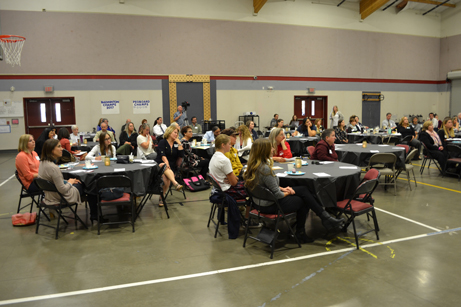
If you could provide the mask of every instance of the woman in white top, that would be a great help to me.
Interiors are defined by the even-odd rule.
[[[140,133],[137,138],[138,152],[138,158],[141,158],[139,154],[140,152],[146,159],[150,160],[154,160],[157,156],[157,154],[154,150],[152,144],[152,139],[150,135],[149,136],[150,131],[150,127],[148,123],[143,123],[140,130],[139,131]]]
[[[112,157],[116,157],[116,151],[115,146],[111,145],[111,138],[109,134],[105,132],[101,132],[99,139],[99,144],[93,147],[93,149],[87,154],[86,159],[90,160],[94,159],[96,160],[100,160],[102,159],[101,155]]]
[[[70,142],[72,146],[76,145],[78,144],[78,140],[80,140],[80,136],[78,135],[79,131],[79,129],[77,125],[73,125],[71,126],[72,134],[70,134]]]
[[[330,118],[330,128],[334,129],[335,128],[338,126],[338,121],[340,120],[344,120],[344,118],[342,114],[339,110],[337,106],[334,106],[329,118]]]
[[[241,163],[245,163],[248,161],[249,157],[249,151],[251,150],[252,142],[252,138],[249,130],[246,125],[242,125],[238,127],[238,132],[239,134],[236,139],[236,144],[235,142],[234,148],[237,149],[239,158]]]

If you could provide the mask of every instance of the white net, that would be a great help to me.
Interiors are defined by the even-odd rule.
[[[3,56],[6,63],[13,66],[17,65],[21,66],[20,62],[22,49],[25,41],[25,38],[18,36],[0,36],[0,45],[3,51]]]

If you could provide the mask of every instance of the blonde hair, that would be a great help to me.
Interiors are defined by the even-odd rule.
[[[284,131],[283,128],[274,128],[270,133],[269,137],[269,141],[272,147],[272,148],[277,149],[277,143],[275,138],[282,132]]]
[[[230,137],[228,135],[224,134],[221,134],[217,136],[215,140],[215,147],[217,150],[222,148],[222,145],[230,143]]]
[[[243,136],[243,140],[245,144],[249,138],[250,139],[252,140],[252,137],[248,128],[246,125],[240,125],[238,128],[239,133],[241,131]]]
[[[133,126],[133,133],[135,132],[134,129],[134,123],[130,122],[126,123],[125,127],[125,131],[127,134],[128,136],[129,132],[129,127],[131,123]]]
[[[333,105],[333,112],[332,110],[333,115],[336,115],[337,112],[339,112],[339,108],[335,105],[334,107]],[[336,107],[337,111],[335,113],[335,109]]]
[[[422,127],[422,131],[426,131],[428,127],[432,125],[433,126],[432,120],[431,122],[430,120],[425,122],[424,123]]]
[[[32,135],[28,134],[24,134],[19,138],[18,151],[19,152],[23,151],[30,154],[32,153],[30,151],[29,153],[28,144],[30,137],[34,137]]]
[[[442,126],[444,131],[447,136],[452,138],[455,137],[453,125],[452,126],[447,132],[446,124],[450,119],[452,122],[453,123],[452,119],[450,117],[446,117],[443,121],[443,122]]]
[[[405,116],[403,117],[402,117],[399,123],[399,126],[403,126],[404,122],[404,119],[408,117]],[[407,123],[407,126],[409,126],[409,123]]]
[[[174,124],[173,124],[169,126],[164,133],[163,137],[166,141],[168,139],[170,135],[174,130],[178,130],[179,133],[179,131],[178,127]]]
[[[245,181],[245,187],[251,190],[259,183],[258,177],[261,175],[270,175],[275,177],[274,173],[271,171],[268,174],[261,174],[260,170],[259,170],[262,165],[268,165],[270,170],[271,170],[273,165],[273,161],[271,158],[272,147],[270,142],[266,139],[258,139],[253,143],[252,147],[247,165],[247,169],[243,177]]]

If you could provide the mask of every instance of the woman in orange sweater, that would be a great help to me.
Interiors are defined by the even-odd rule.
[[[35,141],[32,135],[28,134],[25,134],[20,137],[19,141],[18,150],[18,154],[16,157],[15,163],[18,174],[21,181],[28,191],[31,193],[39,191],[38,187],[32,181],[38,176],[39,164],[40,163],[39,158],[36,152],[34,151],[35,147]]]
[[[73,151],[72,152],[69,137],[70,139],[70,134],[68,130],[65,128],[61,128],[58,133],[58,140],[60,141],[62,148],[67,150],[67,151],[73,155],[77,154],[81,152],[80,150]],[[87,154],[86,153],[79,158],[82,160],[84,160]]]

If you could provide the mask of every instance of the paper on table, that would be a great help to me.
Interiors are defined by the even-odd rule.
[[[295,160],[294,156],[293,158],[288,158],[284,159],[287,161],[285,162],[290,162],[295,161]]]
[[[142,163],[143,160],[141,159],[133,159],[133,162]]]
[[[322,172],[320,173],[312,173],[315,175],[319,177],[328,177],[332,176],[326,173]]]
[[[370,150],[371,153],[379,153],[379,150]]]
[[[331,164],[335,162],[332,161],[323,161],[319,162],[319,164]]]
[[[273,168],[272,166],[272,170],[282,170],[283,168],[278,166],[274,166]]]
[[[78,156],[79,156],[83,155],[87,153],[86,151],[82,151],[73,155]]]
[[[70,173],[74,173],[85,172],[85,170],[75,170],[73,171],[68,172]]]
[[[385,147],[390,146],[385,144],[383,145],[377,145],[380,147]]]
[[[155,166],[157,164],[153,163],[147,164],[148,163],[143,163],[142,166],[146,166],[151,167]]]
[[[115,167],[114,172],[120,172],[125,171],[125,168],[116,168]]]
[[[144,164],[151,164],[155,162],[152,160],[141,160],[141,163]]]
[[[343,169],[357,169],[357,167],[355,166],[341,166],[338,168]]]
[[[403,147],[391,147],[394,149],[406,149]]]
[[[279,177],[285,177],[288,175],[285,173],[277,173],[276,176]]]

